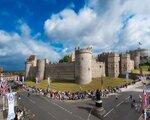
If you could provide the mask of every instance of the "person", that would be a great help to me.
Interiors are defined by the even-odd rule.
[[[20,94],[18,97],[19,101],[21,98]]]
[[[27,95],[29,98],[30,94],[29,91]]]
[[[130,102],[131,100],[132,102],[132,98],[133,98],[131,94],[129,97]]]
[[[118,100],[118,95],[116,95],[115,99]]]

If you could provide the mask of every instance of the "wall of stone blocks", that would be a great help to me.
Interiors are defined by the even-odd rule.
[[[96,60],[92,60],[92,78],[96,78],[100,77],[105,76],[105,63],[101,62],[97,62]]]
[[[37,67],[32,67],[34,66],[30,67],[29,73],[27,78],[34,78],[35,80],[37,72]]]
[[[45,78],[50,77],[52,79],[58,80],[62,79],[69,80],[74,80],[75,78],[75,67],[74,69],[75,65],[74,67],[74,62],[70,62],[72,63],[64,63],[52,64],[46,65],[45,76]]]

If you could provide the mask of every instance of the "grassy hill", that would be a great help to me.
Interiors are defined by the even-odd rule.
[[[58,80],[60,81],[56,80],[51,82],[50,89],[52,89],[60,91],[71,91],[86,90],[90,90],[101,89],[102,87],[101,82],[101,78],[95,78],[97,79],[93,79],[92,82],[86,85],[79,85],[74,82],[75,81],[63,80]],[[103,88],[107,88],[108,86],[112,87],[120,85],[125,85],[123,84],[133,81],[131,80],[126,81],[125,79],[120,78],[116,78],[104,77],[103,80],[104,81],[103,84]],[[47,80],[43,80],[41,83],[37,84],[37,86],[35,87],[45,89],[48,87]],[[27,84],[29,86],[35,86],[35,82],[31,81],[26,81],[25,84]]]

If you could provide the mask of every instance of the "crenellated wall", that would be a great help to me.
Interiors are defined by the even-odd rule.
[[[87,48],[83,49],[76,49],[75,54],[75,61],[71,62],[58,63],[54,64],[49,63],[47,59],[31,59],[27,59],[26,64],[26,78],[38,78],[39,81],[46,79],[49,77],[53,80],[63,80],[61,79],[70,80],[74,80],[79,84],[87,84],[91,82],[92,80],[92,78],[96,78],[98,77],[105,76],[105,63],[101,62],[97,62],[95,58],[94,60],[92,57],[92,53],[91,48]],[[36,66],[35,64],[32,64],[36,62]],[[35,56],[33,57],[35,58]],[[29,58],[31,58],[30,56]]]
[[[69,63],[67,63],[69,62],[65,63],[51,64],[47,64],[45,70],[45,78],[51,77],[49,78],[54,79],[60,80],[61,79],[70,80],[74,80],[75,79],[75,75],[74,62]]]

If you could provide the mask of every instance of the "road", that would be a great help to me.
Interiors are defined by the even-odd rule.
[[[36,114],[35,115],[34,119],[37,120],[88,120],[99,120],[99,119],[91,114],[89,114],[95,103],[93,101],[75,102],[66,102],[54,100],[49,100],[48,98],[40,96],[34,95],[29,96],[31,97],[27,97],[27,93],[21,93],[21,98],[20,103],[22,104],[34,114]],[[104,116],[103,120],[136,120],[139,118],[140,114],[136,111],[130,107],[130,102],[128,102],[128,98],[131,93],[135,99],[138,100],[139,93],[137,92],[122,92],[124,93],[119,93],[119,98],[116,102],[115,97],[115,95],[113,95],[103,99],[103,107],[105,108],[106,112]]]

